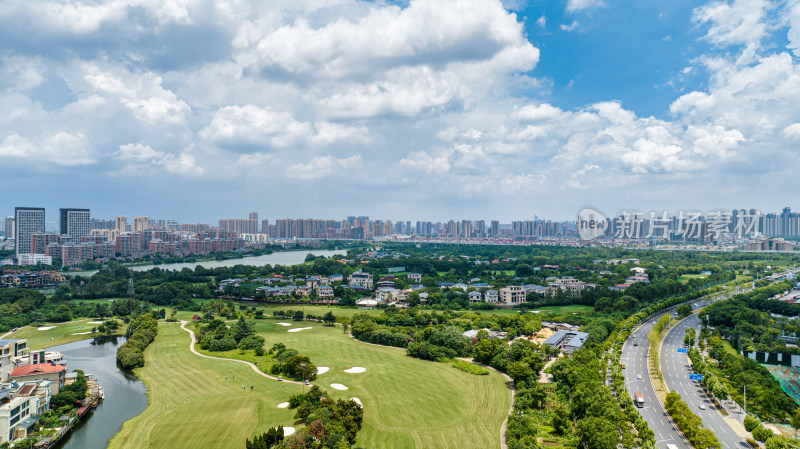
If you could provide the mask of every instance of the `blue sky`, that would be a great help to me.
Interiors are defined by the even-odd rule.
[[[628,1],[419,0],[387,3],[349,0],[275,0],[268,3],[239,0],[8,0],[0,14],[0,189],[0,214],[11,215],[15,205],[42,205],[55,220],[58,207],[90,207],[96,217],[147,215],[189,222],[212,222],[257,210],[264,218],[369,216],[392,220],[569,218],[586,205],[612,212],[624,208],[678,210],[753,207],[769,210],[796,205],[796,172],[800,134],[800,2],[758,0],[642,2]]]

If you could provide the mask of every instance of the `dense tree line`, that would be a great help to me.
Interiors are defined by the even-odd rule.
[[[158,323],[151,313],[140,315],[131,321],[127,333],[127,341],[117,349],[117,362],[125,369],[132,369],[144,366],[145,361],[143,351],[155,338],[158,332]]]

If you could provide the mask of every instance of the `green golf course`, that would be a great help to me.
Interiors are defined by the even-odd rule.
[[[496,448],[500,446],[500,427],[509,410],[510,394],[503,377],[494,371],[487,376],[470,375],[446,365],[407,357],[402,349],[375,346],[352,340],[338,328],[307,322],[291,322],[292,326],[283,326],[274,321],[256,323],[255,330],[267,340],[266,347],[281,342],[309,357],[318,367],[328,367],[329,371],[319,375],[315,383],[336,398],[359,397],[366,411],[356,447],[411,448]],[[202,358],[189,351],[190,336],[175,324],[165,323],[160,326],[159,335],[146,351],[146,365],[135,373],[149,385],[150,402],[145,412],[125,424],[119,434],[112,439],[109,449],[158,447],[183,448],[210,447],[243,447],[244,439],[273,426],[292,426],[294,411],[276,407],[300,390],[301,386],[270,380],[257,374],[248,366],[237,362]],[[344,371],[353,367],[362,367],[367,370],[353,375]],[[334,383],[346,386],[348,390],[341,391],[330,387]],[[224,376],[236,376],[236,381],[226,381]],[[295,328],[311,328],[293,332],[287,330]]]

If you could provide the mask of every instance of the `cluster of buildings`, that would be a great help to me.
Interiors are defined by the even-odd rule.
[[[106,260],[116,257],[138,258],[150,254],[185,255],[232,251],[242,248],[245,242],[236,232],[202,225],[180,225],[162,220],[156,221],[146,217],[134,217],[130,227],[126,216],[119,216],[114,220],[92,220],[89,209],[59,209],[59,232],[45,232],[45,208],[17,207],[13,219],[6,219],[6,232],[11,231],[14,239],[17,263],[22,266],[41,263],[52,264],[52,259],[60,259],[64,267],[73,266],[88,260]]]
[[[49,410],[51,397],[59,393],[61,388],[73,382],[77,373],[67,373],[66,363],[61,355],[55,352],[35,351],[28,351],[26,339],[6,339],[0,341],[0,444],[27,437],[43,413]],[[88,379],[90,393],[95,397],[102,397],[102,391],[92,379]],[[88,409],[89,398],[82,408],[84,412]]]
[[[6,287],[17,288],[48,288],[57,286],[59,284],[66,282],[65,276],[57,271],[37,271],[35,272],[27,270],[7,270],[0,274],[0,288]]]

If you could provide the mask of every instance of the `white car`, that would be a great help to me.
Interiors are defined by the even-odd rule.
[[[642,379],[642,375],[641,374],[637,374],[637,379],[641,380]]]
[[[706,408],[705,404],[701,403],[700,402],[699,407],[701,410],[705,410]]]

